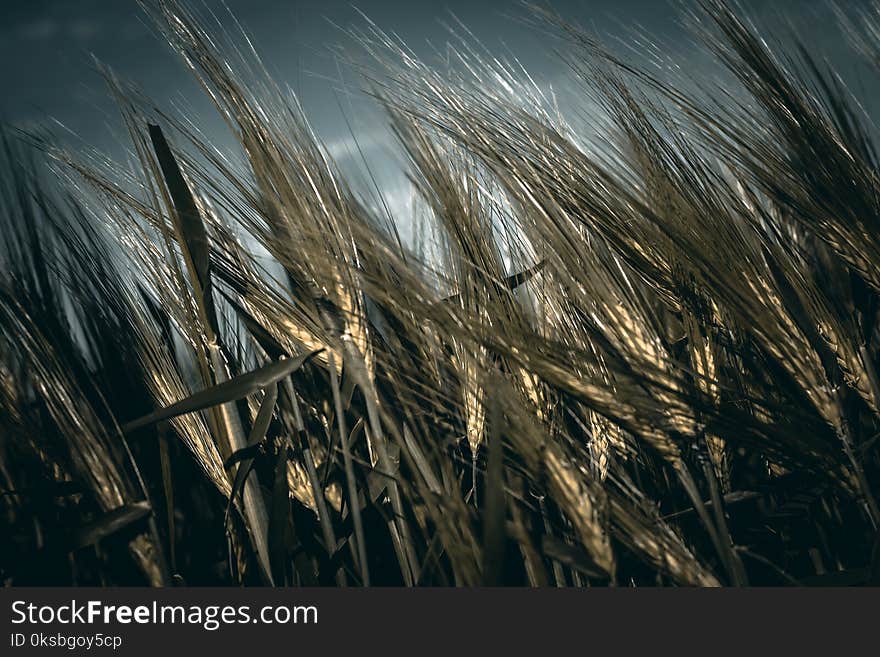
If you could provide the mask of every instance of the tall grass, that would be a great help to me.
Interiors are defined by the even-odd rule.
[[[834,70],[803,43],[768,44],[755,26],[721,0],[702,0],[689,15],[694,37],[735,80],[735,88],[672,80],[644,62],[623,60],[591,35],[543,8],[527,8],[528,19],[557,38],[595,130],[577,131],[526,73],[462,38],[442,72],[366,19],[353,31],[365,86],[385,110],[425,216],[431,248],[412,248],[345,178],[313,133],[297,101],[269,76],[251,45],[177,2],[157,0],[144,8],[204,88],[241,148],[236,157],[218,150],[190,118],[165,112],[104,70],[130,139],[133,168],[32,135],[4,139],[0,297],[0,473],[5,534],[0,568],[6,583],[232,583],[290,585],[715,585],[864,584],[880,578],[877,337],[880,284],[880,182],[872,121]],[[841,38],[876,63],[880,30],[876,10]]]

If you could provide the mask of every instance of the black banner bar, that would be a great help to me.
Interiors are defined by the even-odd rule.
[[[645,650],[710,653],[742,650],[761,655],[775,649],[791,655],[796,650],[840,654],[875,639],[877,589],[656,590],[644,589],[413,589],[20,589],[3,589],[0,596],[3,624],[0,655],[55,654],[161,655],[164,650],[175,656],[188,649],[201,651],[192,657],[260,653],[303,654],[310,649],[330,656],[352,651],[386,655],[450,652],[470,655],[479,650],[507,651],[511,654],[546,654],[556,650],[584,654],[607,649],[618,655]]]

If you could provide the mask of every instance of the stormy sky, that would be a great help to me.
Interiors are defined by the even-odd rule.
[[[330,151],[341,160],[352,157],[350,124],[382,178],[387,138],[380,116],[365,98],[339,93],[340,88],[358,89],[359,79],[330,53],[333,44],[347,45],[343,27],[364,23],[359,10],[387,31],[396,33],[420,55],[428,56],[450,39],[447,26],[455,16],[491,51],[518,57],[538,84],[564,84],[565,69],[547,38],[516,19],[526,14],[521,4],[507,0],[224,0],[196,0],[227,20],[230,11],[249,33],[273,75],[296,91],[312,124]],[[0,0],[0,89],[0,118],[20,125],[57,120],[91,145],[112,153],[120,147],[114,108],[92,63],[92,56],[111,66],[120,77],[134,82],[162,106],[185,106],[197,115],[200,126],[220,142],[229,138],[190,75],[152,29],[135,0]],[[635,29],[647,33],[667,51],[696,68],[704,65],[697,57],[689,59],[689,43],[680,24],[681,6],[689,0],[552,0],[548,4],[564,16],[624,45]],[[838,68],[846,73],[851,55],[844,54],[829,2],[822,0],[742,0],[750,14],[777,34],[791,29],[807,43],[837,59]],[[836,0],[845,10],[867,5],[868,0]]]

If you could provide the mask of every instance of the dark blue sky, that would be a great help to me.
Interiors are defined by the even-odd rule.
[[[123,77],[135,81],[157,100],[181,94],[192,100],[196,90],[179,64],[145,23],[135,0],[1,0],[0,9],[0,84],[7,93],[0,106],[7,119],[18,121],[52,114],[90,138],[101,123],[91,105],[106,108],[101,81],[91,70],[89,52],[110,65]],[[524,15],[521,6],[509,0],[319,0],[225,0],[228,6],[255,38],[269,65],[287,82],[299,90],[306,105],[324,115],[328,99],[335,105],[328,83],[320,76],[338,76],[336,65],[326,50],[328,45],[345,39],[333,24],[346,26],[360,21],[353,4],[388,31],[395,31],[419,52],[430,41],[439,44],[447,38],[442,23],[453,12],[490,48],[501,49],[503,44],[534,69],[536,76],[552,75],[556,63],[542,52],[546,41],[508,16]],[[679,36],[674,0],[551,0],[550,4],[562,14],[604,32],[623,34],[630,27],[641,26],[675,47]],[[826,18],[830,15],[825,0],[749,0],[745,4],[763,14],[779,14],[800,23],[799,29],[822,41],[828,34]],[[208,6],[221,7],[219,0],[206,0]]]
[[[137,82],[157,101],[180,95],[195,101],[197,90],[177,60],[152,33],[135,0],[1,0],[0,13],[0,59],[3,63],[0,85],[11,92],[1,104],[7,119],[22,121],[52,115],[92,140],[102,121],[93,111],[95,105],[106,110],[103,85],[91,68],[90,53],[112,66],[121,77]],[[387,30],[396,32],[417,50],[427,50],[427,42],[442,43],[447,36],[442,24],[452,12],[492,48],[506,42],[517,55],[533,63],[541,59],[541,40],[508,16],[524,14],[516,2],[500,0],[449,0],[445,2],[369,0],[353,3],[349,0],[226,0],[226,4],[252,35],[270,67],[298,91],[317,121],[326,121],[336,102],[325,76],[338,77],[338,68],[327,47],[346,39],[337,26],[361,22],[353,4]],[[605,23],[614,18],[668,31],[674,19],[663,0],[602,0],[594,2],[561,2],[554,5],[576,19]],[[205,4],[222,12],[221,1],[209,0]]]
[[[119,147],[109,126],[116,118],[100,78],[92,69],[90,52],[112,67],[120,77],[136,82],[149,96],[164,106],[176,101],[193,107],[209,133],[216,127],[218,140],[226,139],[208,103],[180,63],[151,31],[135,0],[0,0],[0,86],[6,93],[0,99],[0,116],[15,123],[41,122],[53,116],[96,147],[113,152]],[[354,4],[386,31],[398,33],[418,54],[430,54],[429,42],[441,46],[449,36],[443,25],[452,12],[491,50],[515,53],[538,82],[558,82],[566,70],[549,49],[548,39],[511,18],[526,14],[520,3],[505,0],[226,0],[226,4],[245,26],[274,74],[297,91],[311,121],[332,152],[345,160],[348,134],[331,78],[339,80],[340,69],[328,50],[330,45],[346,41],[339,27],[362,23]],[[689,47],[678,24],[678,9],[689,0],[550,0],[549,5],[571,20],[593,27],[601,33],[625,38],[628,30],[641,29],[651,33],[671,52]],[[741,0],[761,23],[776,27],[790,22],[806,42],[834,55],[842,51],[827,0]],[[367,150],[382,150],[385,141],[376,112],[371,112],[365,99],[342,102]],[[843,8],[865,5],[868,0],[836,0]],[[351,71],[341,70],[346,82],[356,88],[358,79]],[[219,11],[223,12],[221,0],[195,0]],[[684,61],[698,68],[702,62],[688,59]]]

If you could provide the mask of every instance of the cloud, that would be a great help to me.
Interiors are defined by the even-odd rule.
[[[98,22],[83,19],[79,19],[70,22],[67,26],[67,31],[70,36],[77,40],[87,40],[95,37],[102,31],[102,27]]]
[[[360,159],[359,149],[365,156],[369,153],[373,153],[386,145],[386,136],[377,131],[372,131],[357,136],[357,141],[350,135],[331,140],[325,143],[325,149],[328,154],[333,160],[338,162],[350,159]]]
[[[384,202],[393,217],[399,220],[409,221],[412,217],[414,210],[415,194],[411,185],[404,185],[394,187],[390,189],[383,190],[382,194]]]
[[[34,42],[43,42],[58,38],[68,38],[78,41],[85,41],[95,38],[103,31],[103,26],[98,21],[83,19],[76,19],[65,22],[46,18],[22,24],[15,29],[15,34],[19,39]]]
[[[45,41],[54,38],[60,31],[60,26],[57,21],[50,19],[43,19],[20,25],[16,32],[20,38],[30,41]]]

